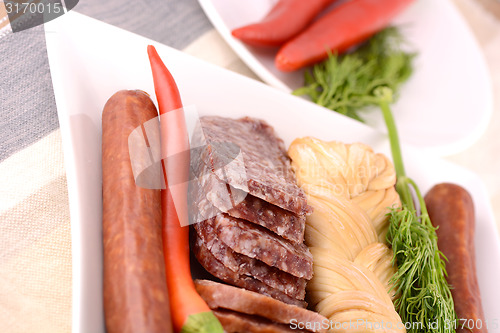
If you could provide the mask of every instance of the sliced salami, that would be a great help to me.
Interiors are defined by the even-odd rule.
[[[272,288],[258,280],[249,276],[238,274],[229,269],[214,257],[200,238],[197,237],[193,245],[193,251],[198,261],[209,273],[223,281],[230,284],[268,296],[286,303],[306,308],[307,303],[289,296],[276,289]]]
[[[218,238],[234,251],[236,252],[261,261],[299,278],[311,279],[313,272],[313,259],[309,250],[305,244],[301,244],[295,245],[261,227],[243,220],[234,218],[226,214],[221,214],[213,218],[214,222],[214,228]]]
[[[322,332],[326,330],[322,326],[328,321],[325,317],[315,312],[284,303],[278,300],[257,293],[232,286],[207,280],[195,280],[195,285],[196,289],[200,295],[212,309],[225,309],[249,315],[261,317],[276,323],[288,325],[294,322],[316,324],[307,329],[314,332]]]
[[[240,275],[244,275],[253,277],[267,285],[282,292],[291,297],[301,300],[303,300],[305,296],[306,280],[299,278],[268,265],[256,259],[237,253],[232,250],[224,243],[217,238],[214,229],[213,218],[205,222],[195,224],[194,227],[197,235],[215,258],[230,270]]]
[[[295,244],[299,244],[304,242],[304,236],[306,217],[305,215],[298,215],[271,204],[261,199],[251,195],[247,195],[244,200],[233,208],[227,211],[228,215],[255,223],[271,231]]]
[[[233,217],[240,218],[259,225],[271,231],[295,244],[299,244],[304,242],[304,236],[306,216],[296,214],[269,203],[261,199],[242,191],[226,185],[220,182],[215,175],[205,172],[203,176],[191,183],[190,191],[191,207],[195,208],[194,215],[192,219],[193,223],[199,222],[215,216],[223,212]]]
[[[298,330],[290,328],[289,325],[274,323],[261,317],[248,315],[234,311],[219,309],[217,309],[212,311],[220,322],[224,329],[224,333],[239,333],[243,332],[248,333],[304,333],[310,331]]]
[[[249,194],[245,198],[244,200],[233,208],[227,211],[228,215],[255,223],[271,231],[295,244],[299,244],[304,242],[304,236],[306,217],[305,215],[298,215],[271,204],[261,199]]]
[[[200,158],[215,174],[221,182],[228,184],[235,188],[249,193],[254,196],[299,215],[303,215],[311,212],[311,207],[307,205],[306,197],[303,191],[297,186],[294,174],[282,140],[277,137],[272,127],[264,121],[247,117],[239,119],[233,119],[214,116],[205,116],[200,119],[202,130],[202,135],[195,136],[194,145],[200,146],[207,145],[207,149],[201,151]],[[240,151],[235,153],[235,146]]]

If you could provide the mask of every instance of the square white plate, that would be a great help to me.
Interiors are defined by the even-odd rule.
[[[115,92],[122,89],[142,89],[154,97],[154,89],[146,49],[147,44],[154,45],[176,80],[185,105],[195,105],[200,114],[215,114],[232,117],[251,116],[265,119],[274,127],[287,145],[296,137],[310,135],[323,139],[351,142],[357,141],[369,144],[377,151],[389,153],[387,137],[369,127],[258,82],[198,60],[166,46],[76,13],[70,12],[45,25],[49,60],[63,141],[69,195],[72,233],[73,277],[73,332],[105,332],[102,304],[102,232],[101,159],[101,112],[106,101]],[[477,207],[476,249],[479,280],[487,318],[492,320],[500,314],[500,292],[497,279],[500,273],[500,248],[494,219],[485,187],[476,175],[455,165],[430,158],[413,148],[405,147],[404,152],[407,170],[424,192],[436,183],[447,181],[462,184],[473,196]]]
[[[417,0],[394,19],[393,24],[401,27],[401,31],[411,47],[418,52],[414,73],[407,83],[401,88],[400,97],[393,107],[395,119],[399,127],[403,141],[425,150],[429,153],[441,156],[453,154],[463,150],[475,142],[485,131],[493,109],[492,90],[488,69],[480,49],[465,21],[450,0]],[[283,91],[289,92],[303,85],[303,70],[291,73],[280,72],[274,65],[275,49],[265,49],[250,47],[233,37],[230,30],[251,23],[258,22],[272,7],[276,0],[199,0],[200,4],[215,27],[226,41],[247,65],[265,82]],[[385,133],[385,126],[381,113],[376,111],[363,113],[367,124]]]

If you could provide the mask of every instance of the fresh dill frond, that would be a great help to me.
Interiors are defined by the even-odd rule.
[[[445,278],[446,271],[444,257],[438,249],[435,229],[430,222],[428,215],[419,214],[413,209],[404,206],[400,209],[393,209],[390,214],[390,225],[388,235],[388,240],[392,247],[394,254],[393,262],[397,262],[398,269],[392,280],[395,292],[401,296],[395,300],[394,305],[404,323],[419,323],[421,326],[412,326],[406,332],[454,332],[453,328],[455,320],[454,304],[449,287]]]
[[[454,332],[454,324],[456,320],[454,304],[449,285],[446,279],[445,257],[438,248],[436,229],[431,223],[422,194],[414,181],[406,176],[396,126],[389,106],[392,101],[391,90],[387,87],[378,87],[374,93],[379,97],[379,105],[382,111],[388,132],[392,155],[397,177],[396,188],[401,199],[402,207],[391,209],[387,239],[393,250],[393,262],[397,267],[397,271],[392,280],[393,290],[399,295],[394,304],[396,309],[404,323],[410,323],[408,333],[426,332],[445,333]],[[416,199],[412,196],[412,189],[415,195]]]
[[[376,34],[365,43],[352,52],[342,55],[330,54],[326,60],[313,66],[312,71],[305,71],[305,85],[292,93],[296,95],[308,95],[313,102],[362,122],[359,111],[367,107],[378,105],[374,92],[376,88],[382,86],[389,87],[395,95],[401,85],[412,75],[412,61],[416,54],[403,51],[401,47],[402,37],[396,27],[389,27]]]

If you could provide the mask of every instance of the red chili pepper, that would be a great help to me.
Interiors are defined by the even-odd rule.
[[[292,38],[302,31],[316,16],[319,13],[335,0],[279,0],[261,22],[255,23],[232,30],[232,35],[237,38],[248,44],[256,46],[279,46]]]
[[[281,47],[275,59],[275,66],[282,71],[292,71],[327,58],[329,51],[341,53],[353,46],[367,39],[387,26],[394,17],[414,0],[351,0],[335,8],[330,12],[310,25],[307,29]]]
[[[168,165],[168,161],[162,160],[163,173],[166,183],[166,189],[161,190],[162,214],[162,227],[163,245],[166,274],[166,281],[168,289],[173,325],[176,332],[183,330],[186,332],[223,333],[222,326],[205,302],[196,291],[191,275],[189,253],[189,227],[180,225],[180,215],[187,219],[187,202],[182,204],[177,199],[175,207],[172,194],[168,186],[168,180],[172,175],[177,179],[189,170],[189,154],[181,154],[185,157],[180,165]],[[149,45],[147,49],[151,65],[155,89],[160,115],[182,108],[182,103],[177,86],[172,76],[163,63],[156,50],[153,46]],[[189,152],[189,146],[187,130],[185,124],[183,112],[176,111],[167,117],[161,117],[160,125],[162,157],[166,157],[172,152]],[[187,182],[184,190],[187,191]]]

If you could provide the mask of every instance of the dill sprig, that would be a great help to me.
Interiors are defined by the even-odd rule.
[[[392,90],[387,87],[378,87],[374,93],[379,97],[379,105],[381,109],[387,126],[393,160],[397,176],[396,188],[401,198],[402,207],[392,209],[389,218],[389,228],[387,239],[393,250],[393,263],[398,265],[397,272],[392,279],[393,288],[400,296],[395,301],[395,307],[404,323],[412,323],[407,332],[428,332],[445,333],[454,332],[453,328],[456,318],[454,304],[449,285],[446,279],[445,256],[438,250],[436,229],[431,223],[422,194],[414,181],[407,176],[404,168],[397,130],[389,105],[392,101]],[[415,192],[416,201],[415,203],[411,190]],[[421,326],[413,325],[419,322]]]
[[[367,42],[352,52],[342,55],[330,54],[328,59],[313,66],[312,71],[305,71],[305,85],[292,93],[296,95],[308,95],[315,103],[360,121],[359,111],[370,106],[378,106],[377,99],[373,94],[376,88],[382,86],[391,88],[393,92],[397,92],[399,88],[412,74],[412,60],[416,54],[405,52],[401,49],[403,39],[396,27],[389,27],[376,34]]]

